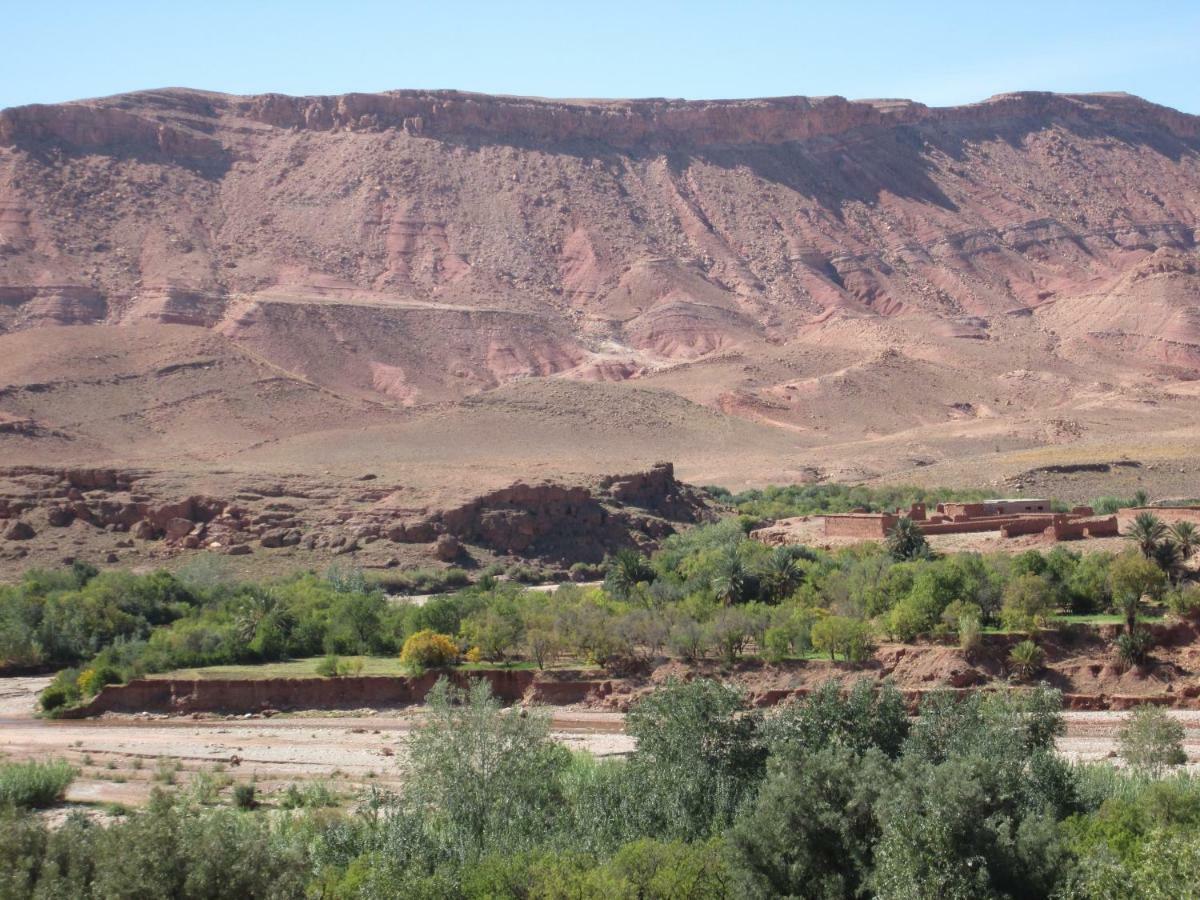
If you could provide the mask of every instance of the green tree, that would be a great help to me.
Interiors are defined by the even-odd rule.
[[[570,752],[551,738],[549,714],[531,711],[505,711],[484,678],[475,680],[467,691],[454,688],[443,676],[426,697],[428,712],[421,724],[410,734],[404,798],[412,814],[427,819],[453,855],[461,859],[475,858],[491,849],[509,852],[531,846],[544,839],[562,802],[560,778],[569,764]]]
[[[1001,619],[1007,629],[1022,631],[1030,631],[1043,625],[1054,614],[1054,599],[1049,583],[1042,575],[1024,574],[1011,581],[1004,592],[1004,604],[1001,610]]]
[[[1109,572],[1109,582],[1114,602],[1125,619],[1126,635],[1132,635],[1136,628],[1138,614],[1143,596],[1158,597],[1166,587],[1166,577],[1160,567],[1145,556],[1133,551],[1120,554],[1111,564]]]
[[[803,573],[792,547],[782,546],[775,548],[767,559],[760,574],[760,583],[764,599],[773,603],[778,603],[793,593],[799,586],[803,579]]]
[[[773,768],[752,804],[740,815],[729,836],[738,866],[746,875],[752,897],[803,897],[836,900],[861,896],[873,867],[874,849],[881,833],[875,810],[880,798],[893,788],[889,764],[877,750],[861,756],[845,747],[834,746],[807,754],[802,761]]]
[[[876,686],[866,679],[860,679],[847,691],[841,681],[834,679],[825,682],[806,698],[787,704],[766,720],[763,733],[773,759],[799,762],[809,755],[827,747],[845,747],[859,756],[874,748],[892,759],[898,755],[909,732],[910,722],[903,698],[891,684]]]
[[[643,818],[654,821],[663,836],[687,840],[704,837],[728,825],[745,799],[754,792],[764,772],[766,752],[760,734],[761,714],[749,708],[742,693],[731,687],[704,678],[687,683],[671,683],[640,699],[629,712],[625,730],[637,740],[637,750],[629,762],[631,779],[628,784],[646,813]]]
[[[748,572],[739,555],[731,551],[723,555],[711,582],[711,588],[716,600],[727,606],[745,601],[748,583]]]
[[[829,653],[831,660],[835,660],[839,652],[847,661],[856,662],[865,661],[871,650],[870,629],[867,623],[858,619],[832,615],[821,618],[813,624],[811,634],[812,645],[817,651]]]
[[[628,548],[623,548],[614,555],[609,565],[605,580],[605,589],[617,598],[626,600],[631,598],[641,584],[653,582],[656,577],[656,572],[647,559],[635,550]]]

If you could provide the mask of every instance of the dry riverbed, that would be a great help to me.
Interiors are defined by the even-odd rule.
[[[409,732],[421,720],[421,709],[291,713],[270,717],[224,717],[108,716],[93,720],[48,721],[34,718],[36,694],[47,682],[46,678],[0,678],[0,747],[8,759],[44,759],[63,756],[82,771],[68,793],[68,800],[85,803],[137,805],[145,801],[154,787],[170,783],[184,788],[203,772],[240,781],[254,781],[267,799],[294,782],[321,781],[347,799],[371,785],[394,789],[402,779],[405,742]],[[558,706],[552,710],[553,736],[568,746],[604,756],[627,753],[634,748],[621,713]],[[1058,748],[1070,759],[1085,761],[1106,759],[1115,754],[1117,733],[1126,714],[1114,712],[1066,712],[1067,731]],[[1186,729],[1186,747],[1192,768],[1200,768],[1200,711],[1171,711]]]

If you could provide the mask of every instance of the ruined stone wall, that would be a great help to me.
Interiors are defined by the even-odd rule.
[[[1117,517],[1121,531],[1127,530],[1137,516],[1143,513],[1150,513],[1154,515],[1161,521],[1169,525],[1182,521],[1188,521],[1200,526],[1200,507],[1135,507],[1118,510]]]

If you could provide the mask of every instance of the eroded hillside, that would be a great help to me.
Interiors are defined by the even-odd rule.
[[[611,447],[628,444],[637,464],[672,456],[688,480],[739,483],[817,475],[988,480],[1063,460],[1160,459],[1190,479],[1200,352],[1198,217],[1200,210],[1200,120],[1126,95],[1005,95],[967,107],[936,109],[905,101],[788,98],[750,101],[552,101],[425,91],[300,98],[164,90],[0,113],[0,449],[15,462],[163,459],[313,471],[353,449],[420,479],[469,478],[469,469],[613,471]],[[435,432],[452,461],[408,452]],[[618,400],[581,386],[611,381]],[[479,414],[496,413],[497,426],[481,430]],[[593,404],[616,411],[588,418]]]

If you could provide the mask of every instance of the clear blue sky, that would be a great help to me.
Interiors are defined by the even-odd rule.
[[[741,2],[505,2],[268,2],[209,0],[160,0],[154,3],[113,0],[4,0],[0,7],[0,107],[99,96],[144,88],[185,86],[232,92],[336,93],[404,88],[440,88],[555,97],[646,97],[724,98],[799,94],[913,98],[934,105],[968,102],[1009,90],[1126,91],[1190,112],[1200,114],[1200,2],[1046,0],[1009,2]]]

